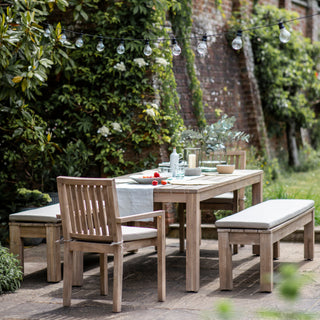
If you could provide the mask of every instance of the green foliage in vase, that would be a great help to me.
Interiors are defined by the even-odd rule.
[[[208,153],[219,150],[223,150],[237,142],[241,141],[245,142],[249,142],[249,135],[244,132],[240,131],[234,129],[234,125],[236,120],[235,116],[229,117],[224,113],[219,120],[213,124],[207,125],[201,130],[188,129],[180,133],[180,142],[183,147],[199,147],[203,150]]]
[[[17,258],[13,254],[9,253],[9,250],[0,244],[0,295],[9,292],[13,292],[17,290],[20,286],[23,278],[23,273],[19,262]]]

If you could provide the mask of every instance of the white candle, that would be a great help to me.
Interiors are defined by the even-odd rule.
[[[191,168],[196,168],[196,154],[189,154],[188,161],[188,167]]]

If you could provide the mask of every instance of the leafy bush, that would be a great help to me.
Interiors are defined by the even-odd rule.
[[[4,247],[3,248],[0,243],[0,295],[6,292],[13,292],[19,288],[23,279],[23,273],[18,259],[14,257],[14,255],[10,253],[8,249]]]

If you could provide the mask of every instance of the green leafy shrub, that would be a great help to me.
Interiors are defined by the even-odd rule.
[[[19,190],[18,188],[18,193],[16,199],[17,207],[25,208],[26,207],[40,207],[49,204],[52,200],[49,195],[38,190],[29,190],[25,188],[20,188]]]
[[[0,243],[0,295],[6,292],[13,292],[19,288],[23,279],[23,273],[18,259],[14,257],[14,255],[10,253],[8,249],[4,247],[3,248]]]

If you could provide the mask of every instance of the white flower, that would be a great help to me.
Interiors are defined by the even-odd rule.
[[[132,61],[135,61],[133,62],[139,65],[139,67],[142,67],[148,65],[147,61],[146,63],[145,60],[142,58],[136,58]]]
[[[153,108],[157,110],[158,110],[159,107],[158,106],[156,103],[153,103],[151,104],[152,108]]]
[[[116,69],[120,71],[126,71],[126,67],[123,62],[119,62],[121,63],[117,63],[114,67]]]
[[[109,128],[105,127],[107,126],[102,126],[102,127],[98,129],[97,133],[103,135],[105,137],[107,137],[110,132]]]
[[[146,111],[147,115],[152,116],[150,117],[155,117],[155,111],[152,109],[147,109]]]
[[[121,125],[119,123],[115,122],[111,123],[111,125],[113,129],[114,130],[120,132],[122,132]]]
[[[169,63],[166,59],[158,57],[155,59],[156,63],[157,63],[164,66],[167,66]]]

